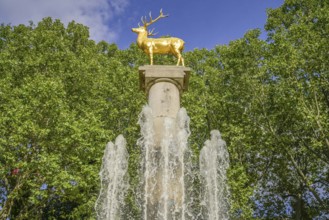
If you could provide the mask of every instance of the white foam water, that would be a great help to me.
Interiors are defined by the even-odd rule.
[[[123,219],[123,213],[124,201],[126,194],[128,188],[129,188],[127,176],[128,162],[128,153],[126,149],[126,141],[122,135],[119,135],[116,139],[114,145],[111,141],[107,144],[102,161],[102,165],[100,173],[101,185],[101,189],[98,198],[96,202],[95,208],[97,215],[97,219],[102,220],[116,220]]]
[[[142,163],[144,168],[144,175],[143,210],[143,219],[148,220],[157,219],[161,220],[178,219],[185,219],[186,208],[185,203],[186,194],[185,193],[185,185],[184,177],[186,164],[184,160],[187,147],[187,141],[190,134],[189,127],[189,118],[184,108],[180,109],[176,118],[164,117],[159,120],[163,123],[163,135],[161,135],[160,140],[156,141],[154,137],[155,131],[154,124],[154,120],[151,109],[146,105],[140,115],[139,122],[141,128],[142,138],[137,142],[143,149],[144,159]]]
[[[205,142],[204,146],[200,153],[199,162],[199,167],[196,165],[192,166],[191,151],[188,146],[188,138],[190,134],[189,124],[190,120],[185,109],[181,108],[175,118],[165,117],[153,117],[151,108],[146,104],[140,113],[138,122],[141,128],[141,137],[136,143],[142,148],[141,175],[141,187],[136,192],[137,206],[141,209],[142,213],[140,218],[144,220],[188,220],[192,219],[209,220],[224,220],[229,219],[229,191],[226,182],[226,171],[229,165],[229,158],[225,143],[217,130],[211,131],[211,139]],[[125,206],[124,201],[128,187],[127,175],[128,157],[125,140],[121,134],[116,140],[114,145],[111,141],[105,149],[101,171],[101,191],[95,206],[98,219],[110,220],[124,219],[123,210]]]
[[[211,133],[211,139],[206,141],[200,153],[200,173],[201,177],[202,197],[201,205],[202,207],[202,213],[203,219],[216,220],[224,220],[229,219],[229,189],[228,191],[226,172],[229,166],[229,155],[227,150],[225,141],[222,140],[220,132],[217,130],[213,130]]]

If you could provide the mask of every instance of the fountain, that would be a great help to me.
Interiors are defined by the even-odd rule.
[[[182,66],[155,66],[151,65],[139,67],[140,81],[140,87],[148,96],[148,105],[144,106],[139,117],[139,124],[141,128],[141,138],[136,142],[142,149],[143,159],[141,163],[142,171],[141,183],[142,193],[139,206],[142,211],[142,220],[176,220],[198,219],[221,220],[229,219],[229,192],[226,182],[226,171],[229,165],[228,154],[225,143],[221,138],[220,132],[215,130],[211,132],[211,139],[206,142],[200,154],[199,174],[195,175],[192,171],[191,163],[189,155],[188,138],[190,134],[189,125],[189,118],[185,109],[180,107],[180,97],[183,91],[187,91],[190,69]],[[110,142],[107,146],[104,154],[102,168],[100,174],[102,187],[95,207],[98,219],[124,219],[122,215],[127,187],[127,173],[128,155],[125,147],[126,143],[122,135],[119,135],[114,144]],[[198,178],[201,185],[198,193],[193,192],[193,178]],[[200,198],[195,198],[190,194],[198,195]]]
[[[188,147],[188,138],[190,134],[189,125],[189,118],[185,109],[180,107],[180,98],[182,93],[188,90],[190,68],[185,67],[182,52],[184,45],[184,40],[175,37],[161,38],[147,38],[153,35],[153,31],[147,31],[148,26],[159,20],[168,16],[160,10],[160,14],[157,18],[153,19],[150,12],[150,20],[146,22],[146,17],[142,17],[143,25],[131,30],[138,34],[137,41],[138,47],[148,54],[150,59],[150,65],[139,67],[140,88],[148,95],[148,105],[144,106],[139,118],[142,136],[137,142],[143,151],[141,187],[143,188],[139,206],[142,212],[142,220],[182,220],[193,219],[226,220],[229,216],[229,193],[226,183],[226,171],[228,167],[228,153],[226,149],[226,145],[218,131],[211,131],[211,140],[206,141],[200,155],[200,172],[195,175],[189,155],[191,154]],[[102,168],[100,173],[101,179],[101,191],[95,207],[98,219],[123,219],[124,201],[127,189],[127,173],[128,156],[125,147],[126,142],[123,137],[119,136],[114,145],[110,142],[105,151]],[[153,54],[173,54],[177,59],[177,66],[165,66],[153,65]],[[201,185],[198,189],[203,193],[195,193],[193,187],[198,176]]]

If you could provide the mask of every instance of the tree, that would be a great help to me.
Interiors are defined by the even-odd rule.
[[[1,208],[0,213],[1,218],[21,219],[40,218],[58,219],[79,218],[88,218],[93,216],[93,208],[98,192],[98,174],[101,156],[106,143],[121,132],[132,138],[138,133],[135,125],[137,121],[136,115],[142,102],[142,95],[135,95],[137,75],[132,73],[130,68],[123,65],[115,56],[117,50],[116,46],[101,42],[97,44],[89,39],[88,29],[82,25],[71,22],[66,29],[60,21],[46,18],[36,26],[32,24],[28,26],[21,25],[14,27],[6,25],[0,25],[0,78],[1,82],[0,99],[0,160],[1,164],[0,179]],[[134,100],[127,98],[134,96]]]

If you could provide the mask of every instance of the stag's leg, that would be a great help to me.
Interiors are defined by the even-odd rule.
[[[150,64],[151,65],[153,65],[153,54],[149,54]]]
[[[151,47],[150,46],[149,51],[150,65],[153,65],[153,48]]]
[[[180,57],[178,55],[177,59],[178,57],[178,60],[176,65],[179,66],[180,62]]]
[[[184,60],[179,49],[175,48],[175,55],[178,59],[177,64],[178,67],[181,62],[183,67],[184,65]]]

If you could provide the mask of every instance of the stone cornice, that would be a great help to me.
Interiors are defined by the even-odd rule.
[[[191,69],[187,67],[181,66],[158,65],[146,65],[144,66],[139,67],[139,71],[140,89],[148,94],[149,91],[151,87],[155,84],[159,82],[168,82],[174,84],[179,90],[181,95],[183,92],[188,90],[188,85],[189,77]]]

